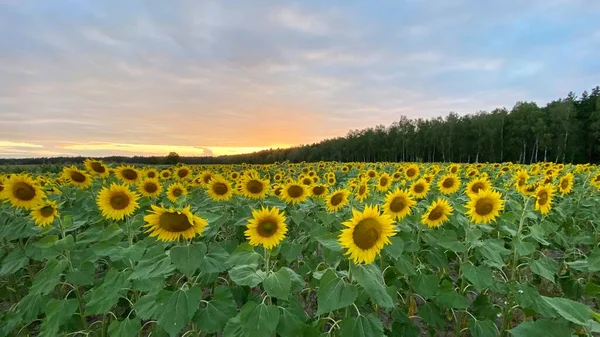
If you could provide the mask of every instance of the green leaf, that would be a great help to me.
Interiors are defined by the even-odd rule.
[[[42,296],[35,294],[31,293],[21,299],[17,306],[17,311],[23,318],[24,322],[28,323],[34,320],[39,314],[43,312],[49,299],[49,296]]]
[[[587,325],[587,321],[592,318],[592,310],[587,306],[579,302],[578,302],[564,298],[556,297],[549,297],[541,296],[542,299],[550,306],[561,316],[571,322],[581,325]]]
[[[56,285],[60,282],[61,273],[67,268],[68,264],[68,260],[49,260],[43,270],[39,272],[36,276],[30,289],[30,293],[35,294],[45,295],[51,293]]]
[[[444,327],[446,323],[442,315],[440,308],[434,304],[426,301],[426,303],[418,307],[418,315],[429,325],[433,327],[438,328]]]
[[[225,271],[229,268],[228,260],[230,255],[226,250],[217,244],[209,245],[208,254],[203,258],[200,264],[200,270],[205,273],[219,273]]]
[[[238,246],[228,259],[227,264],[232,266],[245,265],[258,264],[259,260],[262,258],[260,254],[254,251],[254,247],[245,242]]]
[[[172,292],[165,290],[161,290],[154,293],[149,293],[143,296],[134,304],[134,308],[136,312],[136,315],[143,319],[143,320],[156,319],[160,316],[164,307],[170,299]]]
[[[59,238],[58,235],[47,235],[42,238],[36,242],[35,241],[34,246],[45,249],[53,247],[56,242],[57,242]]]
[[[274,332],[279,322],[280,313],[277,306],[261,303],[261,304],[255,306],[251,311],[247,312],[244,311],[240,313],[241,322],[243,323],[245,333],[249,336],[269,336]]]
[[[202,297],[202,290],[198,287],[193,287],[186,290],[180,289],[172,293],[166,305],[162,308],[157,321],[158,325],[164,329],[172,336],[176,336],[187,324],[194,316],[198,308],[198,305]]]
[[[291,288],[291,280],[290,275],[288,271],[283,268],[274,273],[272,271],[263,282],[263,286],[265,290],[269,296],[274,297],[281,299],[286,299],[289,297]]]
[[[102,284],[93,288],[88,294],[90,294],[86,306],[86,315],[90,315],[101,314],[106,312],[116,305],[120,297],[121,297],[120,292],[123,288],[127,288],[129,284],[129,280],[128,278],[131,272],[127,271],[119,271],[115,269],[111,269],[106,275]]]
[[[447,308],[464,309],[468,308],[468,302],[467,298],[457,293],[452,287],[451,282],[447,281],[443,282],[440,290],[435,299],[438,304]]]
[[[533,273],[545,278],[555,284],[555,279],[554,277],[558,270],[558,264],[553,260],[547,257],[543,256],[538,259],[530,262],[529,266]]]
[[[303,323],[306,321],[307,317],[303,309],[300,304],[296,301],[290,301],[287,306],[279,306],[280,314],[279,324],[276,329],[277,333],[281,336],[286,337],[295,337],[301,335],[306,325]]]
[[[40,336],[44,336],[53,337],[58,335],[59,329],[62,323],[66,323],[71,316],[75,313],[78,307],[78,303],[77,299],[73,299],[61,300],[51,299],[48,303],[45,310],[46,316],[42,323],[40,330]]]
[[[417,274],[414,266],[411,260],[408,256],[404,255],[402,255],[395,261],[394,262],[395,267],[397,268],[399,272],[408,276],[412,276]]]
[[[455,231],[451,230],[445,230],[439,234],[438,241],[438,245],[451,251],[457,253],[461,253],[465,251],[467,247],[459,240]]]
[[[383,331],[383,327],[379,319],[372,314],[365,315],[367,316],[362,315],[357,317],[347,317],[342,320],[340,324],[340,336],[360,336],[371,337],[384,336]]]
[[[25,255],[25,251],[19,247],[12,251],[6,256],[2,262],[2,267],[0,270],[0,276],[8,275],[12,274],[21,269],[29,262],[29,258]]]
[[[222,286],[216,286],[213,300],[206,302],[206,306],[198,310],[192,320],[206,333],[216,333],[222,331],[228,320],[237,315],[237,307],[229,288]]]
[[[484,241],[483,241],[481,245],[476,248],[476,251],[484,257],[485,263],[492,267],[499,269],[502,269],[504,265],[504,260],[502,254],[507,255],[511,251],[506,250],[502,240],[489,239]]]
[[[134,280],[139,279],[148,279],[164,275],[171,272],[176,268],[171,263],[170,257],[163,254],[146,259],[145,257],[134,269],[133,273],[131,274],[130,279]]]
[[[322,277],[320,281],[320,286],[317,293],[318,306],[317,315],[333,311],[351,305],[355,301],[358,296],[358,290],[356,286],[350,284],[346,284],[341,278],[338,278],[332,270],[328,270]]]
[[[291,281],[291,292],[294,293],[298,292],[304,289],[305,283],[306,283],[304,279],[293,270],[287,267],[283,267],[281,268],[285,270],[289,273]]]
[[[524,241],[518,241],[514,242],[516,250],[519,256],[528,256],[533,253],[536,249],[536,247],[533,243]]]
[[[229,275],[233,282],[239,285],[244,286],[255,287],[263,281],[264,277],[264,272],[259,270],[258,272],[256,269],[256,265],[242,265],[240,266],[236,266],[229,270]]]
[[[89,285],[93,285],[94,282],[95,272],[96,271],[94,263],[90,262],[91,261],[86,261],[77,269],[70,271],[66,274],[66,281],[71,284],[78,286]]]
[[[378,266],[374,264],[362,265],[356,265],[352,264],[351,269],[354,277],[360,286],[364,288],[376,305],[391,309],[394,305],[393,299],[389,295],[380,270]]]
[[[401,256],[404,250],[404,240],[400,237],[392,237],[390,238],[391,244],[384,247],[384,251],[386,251],[391,258],[397,259]]]
[[[338,241],[338,237],[340,235],[337,233],[329,233],[331,234],[327,234],[316,237],[316,240],[325,247],[333,251],[340,252],[344,251],[343,250]]]
[[[493,276],[491,268],[484,266],[477,267],[470,264],[466,264],[461,267],[463,275],[468,281],[472,283],[475,288],[480,292],[489,287],[493,284]]]
[[[290,242],[284,241],[281,245],[281,249],[280,251],[285,260],[289,262],[297,261],[299,256],[300,258],[302,255],[302,251],[303,247],[302,245]]]
[[[510,330],[510,333],[515,337],[560,337],[571,336],[571,331],[569,327],[567,322],[563,321],[564,322],[552,321],[543,319],[530,322],[525,322],[520,324],[516,327]]]
[[[204,257],[206,253],[207,248],[205,244],[201,242],[197,242],[189,245],[180,246],[176,246],[170,249],[170,258],[172,263],[175,264],[176,268],[184,274],[190,279],[194,274],[200,267],[200,262]]]
[[[596,272],[600,271],[600,248],[594,248],[590,253],[590,254],[587,261],[588,261],[588,268],[589,272]]]
[[[432,297],[437,293],[439,288],[438,281],[437,277],[435,275],[427,274],[419,274],[411,278],[411,284],[414,288],[415,292],[422,296],[423,298],[428,299]]]
[[[126,318],[122,321],[117,321],[113,320],[110,324],[108,328],[108,332],[110,337],[133,337],[137,336],[138,331],[140,331],[141,327],[141,320],[138,316],[132,319]]]
[[[477,320],[470,318],[469,321],[469,328],[473,337],[494,337],[498,336],[498,331],[496,326],[493,321],[487,320]]]

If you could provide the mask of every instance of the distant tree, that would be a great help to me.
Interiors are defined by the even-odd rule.
[[[165,159],[165,164],[174,165],[180,162],[181,160],[181,158],[177,152],[170,152]]]

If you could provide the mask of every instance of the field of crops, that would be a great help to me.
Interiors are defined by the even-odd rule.
[[[568,165],[545,163],[524,166],[515,164],[314,163],[262,165],[230,165],[154,167],[117,166],[90,159],[80,167],[64,167],[61,174],[38,172],[0,175],[0,336],[372,336],[591,336],[599,332],[600,266],[600,169],[593,165]]]

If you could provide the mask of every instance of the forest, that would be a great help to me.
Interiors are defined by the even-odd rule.
[[[104,161],[120,163],[159,164],[172,164],[176,162],[191,164],[232,163],[243,163],[262,164],[287,161],[294,162],[334,161],[393,162],[512,162],[525,164],[542,161],[573,163],[600,163],[600,87],[596,86],[590,92],[584,91],[579,97],[571,91],[567,96],[540,106],[533,102],[522,101],[515,104],[511,109],[503,108],[463,115],[451,112],[447,116],[430,119],[412,119],[402,116],[390,126],[379,125],[359,130],[351,130],[346,136],[328,139],[315,143],[283,149],[271,149],[247,154],[212,157],[181,157],[177,156],[156,157],[105,157]],[[85,157],[57,157],[50,158],[0,159],[0,165],[80,163]]]

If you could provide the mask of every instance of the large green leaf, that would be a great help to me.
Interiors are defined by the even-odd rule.
[[[395,259],[399,258],[402,254],[404,250],[404,240],[400,237],[392,237],[390,238],[391,244],[384,247],[384,251],[386,251],[391,257]]]
[[[590,253],[590,254],[587,261],[588,263],[588,268],[589,272],[596,272],[600,271],[600,248],[594,248]]]
[[[438,291],[439,287],[438,282],[439,282],[436,276],[431,274],[419,274],[411,278],[411,284],[414,289],[416,293],[423,297],[423,298],[428,299],[434,296]]]
[[[134,280],[139,279],[148,279],[153,278],[158,276],[162,276],[171,272],[175,269],[175,266],[172,264],[169,256],[163,254],[149,258],[144,257],[136,267],[130,277],[130,278]]]
[[[241,321],[243,324],[245,333],[249,336],[269,336],[274,332],[279,322],[280,313],[276,305],[257,304],[250,312],[241,312]]]
[[[571,336],[571,332],[568,323],[565,321],[560,322],[556,321],[544,320],[536,320],[538,321],[526,322],[522,323],[509,331],[515,337],[562,337]]]
[[[374,264],[370,264],[366,265],[351,265],[351,269],[354,277],[360,286],[362,286],[376,304],[386,308],[390,308],[394,306],[393,300],[387,291],[387,289],[381,274],[379,267]]]
[[[255,287],[260,284],[263,280],[265,276],[264,272],[260,270],[256,271],[256,265],[242,265],[240,266],[236,266],[229,270],[229,275],[232,280],[237,284],[243,286]]]
[[[399,272],[408,276],[412,276],[417,274],[413,263],[409,257],[404,254],[397,258],[397,260],[393,262],[396,268],[397,268]]]
[[[176,246],[170,249],[170,258],[172,262],[177,268],[180,271],[184,274],[190,279],[194,274],[199,267],[200,269],[201,262],[204,257],[206,253],[207,248],[205,244],[201,242],[197,242],[192,244],[180,246]]]
[[[167,331],[172,336],[176,336],[187,324],[194,316],[198,308],[202,295],[202,290],[198,287],[193,287],[186,290],[181,289],[172,293],[166,305],[159,310],[158,314],[159,316],[157,321],[158,325]]]
[[[558,270],[558,264],[553,260],[547,257],[543,256],[538,259],[530,262],[529,265],[532,272],[536,274],[545,278],[553,283],[555,282],[555,275]]]
[[[68,267],[68,260],[63,260],[59,261],[54,259],[47,262],[43,270],[39,272],[36,276],[30,289],[30,293],[44,295],[48,294],[53,291],[55,286],[60,282],[61,273]]]
[[[141,320],[138,316],[132,319],[126,318],[124,320],[120,321],[113,320],[110,324],[108,328],[108,333],[110,337],[135,337],[141,328]]]
[[[86,314],[89,315],[101,314],[110,310],[118,301],[120,297],[120,293],[123,288],[128,288],[130,271],[119,271],[115,269],[111,269],[106,275],[102,284],[92,289],[88,294],[90,294],[86,306]]]
[[[227,264],[231,266],[245,265],[258,264],[261,258],[261,255],[254,251],[254,247],[245,242],[238,246],[228,259]]]
[[[542,296],[540,297],[550,306],[561,316],[571,322],[581,325],[587,325],[588,320],[592,318],[592,310],[587,306],[579,302],[578,302],[564,298],[554,297],[555,298]]]
[[[298,257],[302,257],[302,252],[303,246],[299,244],[286,241],[284,241],[281,245],[281,251],[280,249],[281,254],[285,259],[286,261],[290,262],[297,261]]]
[[[337,233],[329,233],[331,234],[326,234],[316,237],[317,241],[325,247],[333,251],[341,252],[343,249],[340,245],[338,239],[339,234]]]
[[[89,261],[85,261],[79,268],[67,272],[66,277],[66,281],[71,284],[76,286],[93,285],[95,276],[96,269],[94,263]]]
[[[282,299],[286,299],[289,297],[291,288],[291,282],[290,273],[286,270],[282,268],[275,272],[271,272],[266,278],[263,282],[263,285],[265,290],[269,296],[278,298]]]
[[[19,247],[10,252],[4,259],[2,262],[2,267],[0,270],[0,276],[8,275],[12,274],[21,269],[29,262],[29,258],[25,255],[25,251]]]
[[[46,316],[42,323],[40,330],[40,336],[54,337],[58,335],[61,324],[66,323],[71,316],[75,313],[78,307],[78,301],[74,299],[61,300],[51,299],[47,304],[45,312]]]
[[[40,313],[44,311],[46,305],[50,298],[49,296],[41,296],[37,294],[31,293],[21,299],[17,306],[17,311],[22,317],[25,322],[28,323],[34,320]]]
[[[156,292],[149,293],[143,296],[134,304],[134,308],[136,312],[137,316],[141,317],[143,320],[156,319],[159,317],[162,312],[162,310],[169,300],[172,294],[172,292],[165,290],[160,290]]]
[[[445,326],[446,322],[443,316],[440,308],[433,303],[428,302],[418,307],[418,315],[429,325],[436,328],[440,328]]]
[[[279,306],[280,314],[279,324],[276,329],[277,333],[281,336],[286,337],[295,337],[301,335],[303,330],[306,325],[303,323],[306,321],[307,317],[305,312],[301,305],[296,301],[291,301],[285,306]]]
[[[494,337],[498,336],[498,330],[495,324],[490,320],[477,320],[470,318],[469,321],[469,328],[473,337]]]
[[[321,278],[319,288],[317,294],[318,307],[317,314],[318,315],[336,310],[351,305],[355,301],[358,296],[358,290],[356,286],[347,283],[342,279],[337,277],[332,270],[328,270]]]
[[[225,271],[229,268],[228,260],[230,255],[225,249],[220,246],[216,244],[211,244],[208,249],[208,253],[202,260],[200,264],[200,270],[205,273],[219,273]]]
[[[457,293],[452,287],[451,283],[447,281],[443,282],[439,292],[435,297],[436,302],[441,306],[449,308],[460,309],[464,309],[468,308],[468,301],[466,297]]]
[[[215,333],[223,330],[228,320],[237,315],[237,307],[229,288],[222,286],[217,286],[215,289],[215,293],[212,300],[205,303],[205,307],[201,307],[196,313],[193,320],[204,332],[211,333]]]
[[[486,266],[482,266],[476,267],[469,263],[462,265],[461,269],[465,278],[472,283],[475,288],[480,292],[489,287],[493,284],[493,276],[491,268]]]
[[[445,230],[439,234],[438,241],[438,245],[453,252],[457,253],[461,253],[465,251],[467,247],[459,240],[455,231],[453,230]]]
[[[365,315],[367,316],[362,315],[357,317],[347,317],[342,320],[340,324],[340,332],[341,336],[356,336],[373,337],[384,336],[383,331],[383,327],[379,319],[372,314]]]

